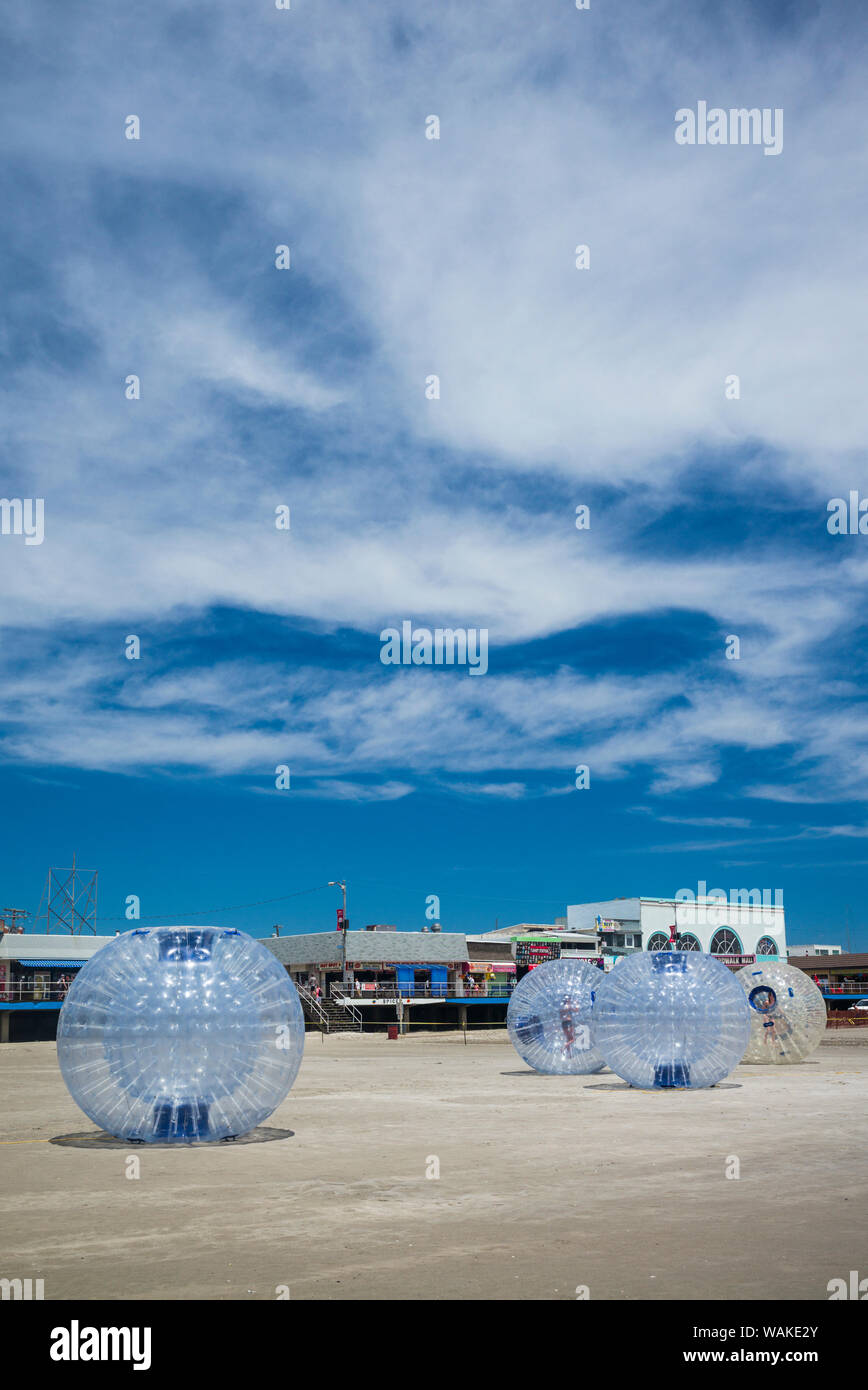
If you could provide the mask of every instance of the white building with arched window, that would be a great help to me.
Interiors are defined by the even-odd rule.
[[[677,949],[702,951],[720,956],[730,964],[746,964],[758,959],[787,958],[784,908],[779,891],[743,889],[705,891],[706,885],[698,884],[696,893],[684,889],[671,899],[638,897],[614,899],[568,906],[567,915],[569,932],[601,930],[603,942],[610,938],[615,950],[643,949],[653,951],[670,948],[673,927],[678,933]]]

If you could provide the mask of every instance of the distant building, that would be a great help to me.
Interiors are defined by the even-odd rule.
[[[526,938],[535,938],[562,941],[568,949],[587,945],[589,949],[596,944],[597,935],[595,930],[577,932],[568,928],[567,917],[556,919],[555,924],[521,923],[480,934],[467,936],[468,942],[487,942],[502,941],[511,942]]]
[[[787,957],[798,956],[839,956],[843,954],[841,945],[825,945],[812,944],[808,945],[795,945],[787,947]]]
[[[785,919],[783,905],[759,900],[759,889],[725,900],[711,895],[698,897],[690,901],[642,897],[620,898],[568,906],[567,914],[570,933],[599,932],[604,954],[635,949],[657,951],[671,948],[673,931],[677,934],[677,949],[702,951],[716,955],[734,967],[761,959],[786,958]]]
[[[363,1003],[400,994],[421,999],[450,997],[460,991],[460,980],[469,957],[465,934],[424,931],[400,932],[388,927],[384,929],[349,930],[346,934],[346,962],[353,995]],[[313,982],[329,997],[342,983],[343,933],[338,931],[271,938],[262,942],[286,967],[295,983],[303,986]]]
[[[811,977],[821,990],[828,1004],[836,1011],[849,1009],[858,1001],[868,998],[868,953],[843,953],[835,951],[831,954],[795,956],[791,954],[788,958],[788,964],[802,970]]]
[[[487,959],[493,971],[512,969],[519,980],[533,967],[551,959],[574,958],[601,962],[596,931],[581,932],[569,931],[566,918],[560,918],[553,924],[521,923],[492,932],[467,937],[470,959]],[[499,964],[499,960],[506,960],[507,953],[511,965]]]
[[[284,964],[299,990],[308,1023],[315,1026],[327,1021],[330,1028],[339,1014],[364,1028],[381,1028],[396,1022],[398,1027],[461,1027],[472,1013],[473,1025],[502,1024],[515,978],[515,965],[509,939],[467,938],[463,933],[426,930],[412,931],[349,930],[346,935],[347,980],[342,977],[342,932],[312,933],[270,939],[262,943]]]
[[[83,964],[115,937],[106,935],[40,934],[15,931],[0,936],[0,1042],[50,1039],[56,1035],[57,1016],[69,985]]]
[[[557,923],[530,923],[524,922],[508,926],[500,927],[488,932],[477,934],[469,939],[513,939],[518,935],[523,935],[533,933],[553,933],[566,929],[566,921],[564,918],[560,927]]]

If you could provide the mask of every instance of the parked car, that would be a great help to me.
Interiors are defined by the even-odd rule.
[[[868,998],[862,998],[853,1003],[848,1010],[848,1012],[868,1012]]]

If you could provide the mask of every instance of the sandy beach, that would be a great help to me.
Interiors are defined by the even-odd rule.
[[[100,1135],[72,1102],[59,1076],[52,1042],[11,1045],[0,1048],[3,1277],[44,1278],[46,1299],[271,1299],[288,1294],[292,1299],[574,1299],[586,1287],[590,1299],[826,1299],[828,1280],[868,1266],[866,1141],[868,1137],[868,1047],[837,1036],[802,1067],[741,1067],[718,1089],[693,1092],[633,1092],[609,1072],[578,1078],[541,1076],[526,1069],[501,1030],[470,1036],[421,1034],[391,1042],[379,1035],[309,1036],[300,1077],[282,1106],[252,1139],[193,1149],[133,1146]]]

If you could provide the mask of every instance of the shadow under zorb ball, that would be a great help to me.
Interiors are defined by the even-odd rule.
[[[605,1063],[595,1044],[593,1018],[593,992],[603,980],[603,974],[596,966],[577,960],[561,959],[542,963],[529,972],[517,985],[510,999],[507,1012],[507,1026],[510,1039],[519,1055],[535,1070],[549,1074],[580,1074],[600,1071]]]
[[[713,956],[704,953],[663,951],[654,953],[638,952],[622,959],[605,977],[597,991],[594,1009],[596,1043],[607,1066],[632,1086],[645,1089],[709,1087],[724,1079],[742,1059],[750,1034],[750,1011],[743,988],[730,970]]]
[[[826,1028],[826,1007],[821,992],[813,981],[799,969],[784,963],[771,962],[744,967],[737,976],[746,993],[750,1007],[751,1025],[750,1039],[743,1059],[744,1063],[791,1064],[801,1062],[818,1047]]]
[[[60,1012],[57,1040],[59,1066],[72,1098],[93,1122],[117,1138],[148,1143],[197,1143],[238,1137],[260,1125],[284,1099],[299,1072],[304,1046],[304,1018],[298,995],[282,964],[261,943],[240,931],[216,928],[168,927],[130,931],[111,940],[78,972]]]

